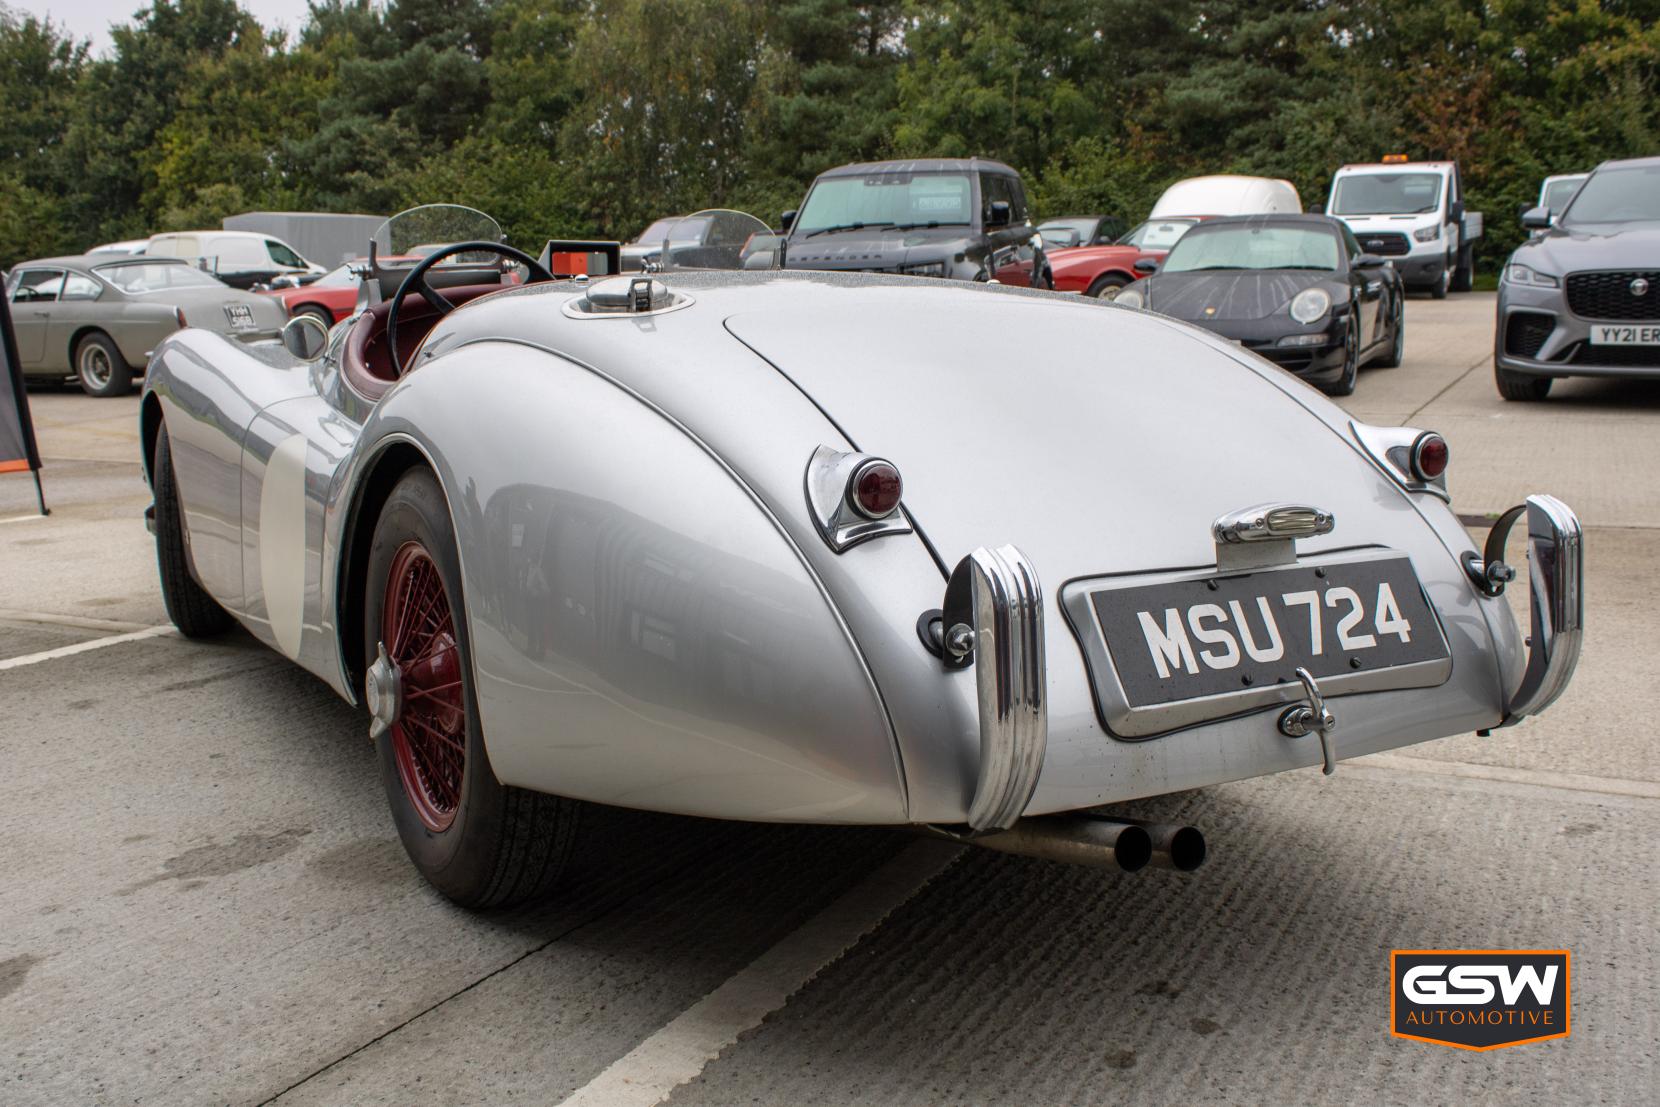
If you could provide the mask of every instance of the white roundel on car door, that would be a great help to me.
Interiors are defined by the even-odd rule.
[[[307,443],[303,435],[293,434],[279,443],[268,461],[260,496],[259,533],[261,582],[270,625],[278,648],[292,660],[300,653],[305,578],[305,466]]]

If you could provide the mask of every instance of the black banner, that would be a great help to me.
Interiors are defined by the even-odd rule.
[[[0,285],[0,358],[3,362],[0,375],[0,474],[29,470],[33,474],[40,514],[48,514],[39,472],[41,465],[30,414],[21,366],[7,298]]]
[[[1391,1035],[1478,1052],[1570,1036],[1570,952],[1565,950],[1396,950],[1391,952]]]
[[[40,465],[8,303],[4,296],[0,296],[0,355],[3,359],[5,372],[0,378],[0,473],[39,469]]]

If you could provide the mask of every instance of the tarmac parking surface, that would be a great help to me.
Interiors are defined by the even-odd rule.
[[[1660,1080],[1660,750],[1654,722],[1660,715],[1660,382],[1561,381],[1546,404],[1504,404],[1491,383],[1492,294],[1410,300],[1405,365],[1365,371],[1345,406],[1361,420],[1436,428],[1451,440],[1453,505],[1472,525],[1538,490],[1560,495],[1587,524],[1587,639],[1575,684],[1547,714],[1520,726],[1343,762],[1334,778],[1301,771],[1128,806],[1137,814],[1193,822],[1208,834],[1212,860],[1196,874],[1076,870],[886,831],[738,825],[597,809],[566,892],[549,904],[486,917],[458,911],[430,890],[402,856],[362,716],[313,678],[239,633],[215,642],[187,642],[168,631],[143,512],[135,398],[97,401],[70,390],[31,392],[51,516],[37,519],[27,475],[0,477],[0,746],[7,781],[0,889],[0,1103],[1085,1104],[1652,1102]],[[1571,1037],[1492,1053],[1467,1053],[1388,1036],[1390,948],[1569,948],[1573,956]]]

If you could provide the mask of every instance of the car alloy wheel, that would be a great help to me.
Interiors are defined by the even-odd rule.
[[[1343,368],[1340,377],[1324,389],[1330,396],[1347,396],[1353,393],[1357,384],[1360,356],[1360,335],[1357,319],[1352,319],[1345,332]]]
[[[1119,276],[1104,276],[1094,281],[1085,294],[1089,296],[1110,301],[1115,300],[1123,289],[1130,283]]]
[[[107,350],[99,343],[87,342],[82,345],[78,362],[78,372],[83,384],[91,391],[102,391],[108,389],[113,378],[114,368]]]
[[[461,803],[466,764],[467,723],[461,666],[453,613],[437,564],[420,541],[410,540],[397,549],[387,580],[382,615],[381,640],[399,687],[400,708],[389,728],[395,762],[406,794],[423,825],[438,834],[450,827]]]

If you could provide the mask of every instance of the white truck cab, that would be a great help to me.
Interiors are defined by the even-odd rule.
[[[1482,235],[1482,214],[1465,210],[1464,188],[1456,162],[1408,162],[1398,155],[1379,163],[1346,165],[1335,171],[1325,213],[1345,221],[1366,252],[1387,257],[1409,287],[1428,289],[1438,300],[1451,291],[1469,291],[1474,273],[1473,243]]]

